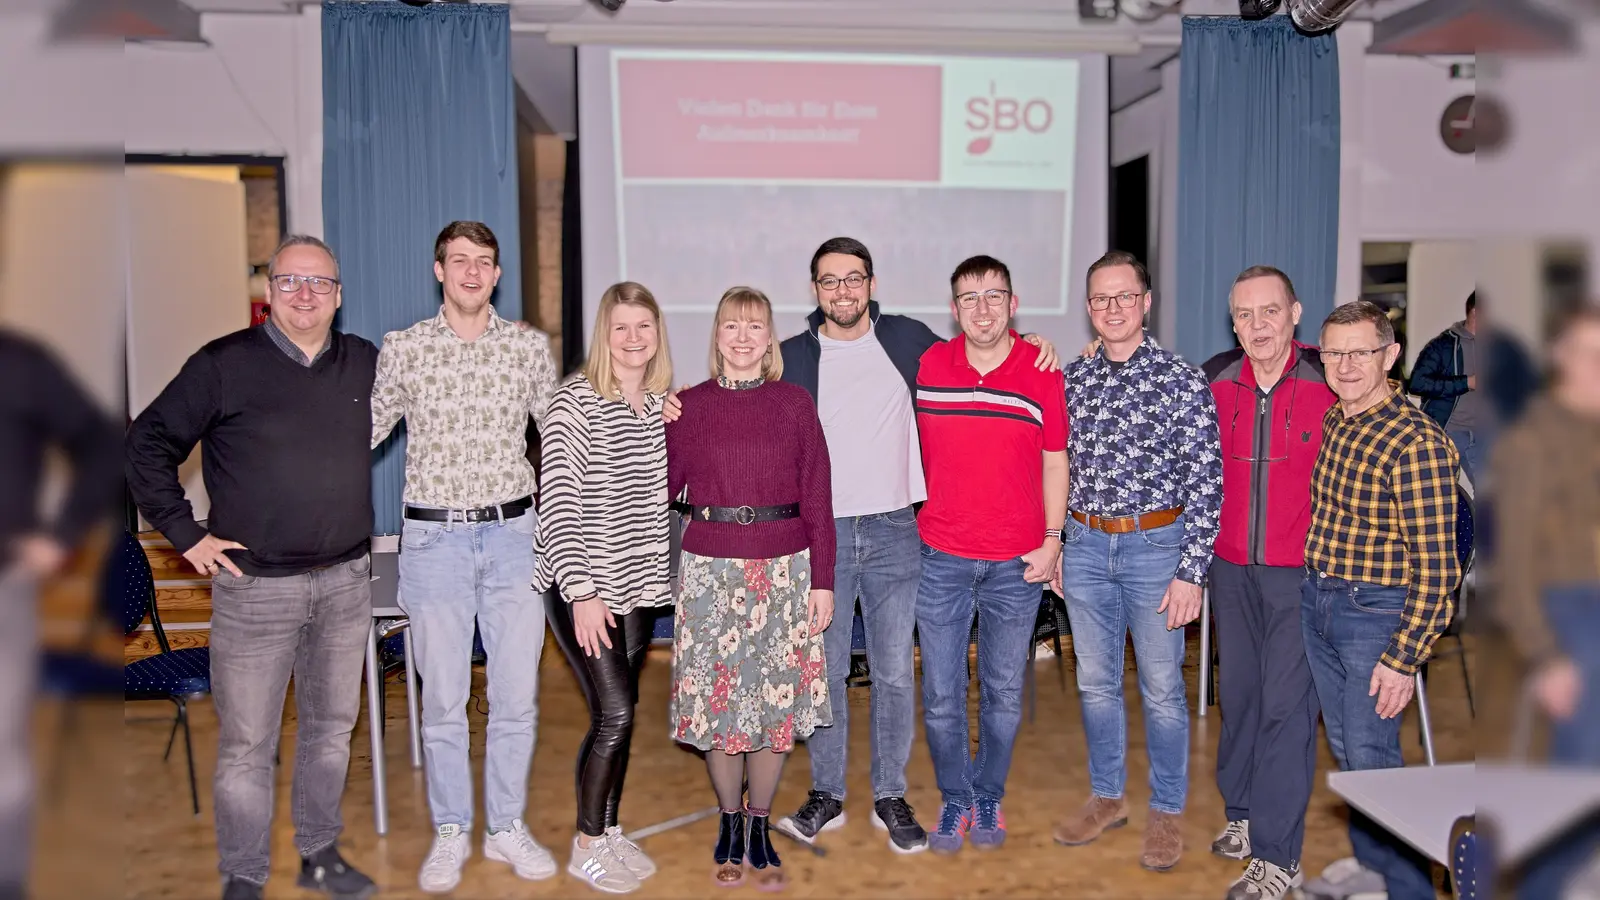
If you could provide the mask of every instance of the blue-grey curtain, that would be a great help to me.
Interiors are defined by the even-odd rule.
[[[495,299],[499,314],[514,321],[522,316],[515,107],[510,61],[509,7],[502,4],[434,4],[420,8],[393,2],[327,2],[323,7],[322,36],[324,120],[324,235],[339,257],[344,288],[338,328],[381,344],[384,335],[437,313],[442,297],[433,270],[434,240],[443,227],[456,219],[487,223],[498,239],[502,272]],[[374,534],[391,534],[400,531],[404,449],[403,423],[375,454],[373,470]]]
[[[1309,37],[1296,32],[1286,15],[1259,21],[1217,17],[1186,17],[1182,24],[1177,231],[1177,351],[1195,365],[1235,345],[1226,301],[1233,278],[1249,265],[1273,265],[1288,274],[1304,307],[1298,336],[1314,344],[1321,322],[1334,306],[1338,234],[1340,163],[1340,98],[1337,44],[1331,35]]]

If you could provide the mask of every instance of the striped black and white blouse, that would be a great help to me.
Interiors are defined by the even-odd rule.
[[[670,603],[668,474],[664,423],[660,417],[664,395],[647,394],[644,413],[637,415],[625,401],[603,399],[581,373],[566,380],[554,394],[542,430],[541,489],[534,589],[544,591],[555,585],[568,602],[597,594],[614,614]]]

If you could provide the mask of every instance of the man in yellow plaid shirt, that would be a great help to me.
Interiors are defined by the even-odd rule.
[[[1310,665],[1332,751],[1341,770],[1365,770],[1403,766],[1399,734],[1400,714],[1413,697],[1415,675],[1453,615],[1453,593],[1461,574],[1455,542],[1459,456],[1454,445],[1437,423],[1395,391],[1385,377],[1401,351],[1386,313],[1373,304],[1363,301],[1338,306],[1323,323],[1320,351],[1328,384],[1339,399],[1324,420],[1324,441],[1311,479],[1311,524],[1306,543],[1307,578],[1302,591],[1303,628]],[[1429,862],[1352,809],[1349,832],[1355,857],[1367,877],[1380,876],[1390,900],[1434,900]]]

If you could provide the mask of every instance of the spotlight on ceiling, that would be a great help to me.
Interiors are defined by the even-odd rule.
[[[1182,5],[1182,0],[1119,0],[1119,7],[1122,14],[1132,20],[1139,22],[1152,22],[1169,13],[1176,11]]]
[[[1308,34],[1318,34],[1329,31],[1337,27],[1356,4],[1357,0],[1290,0],[1290,13],[1293,23],[1299,30]]]
[[[1258,20],[1270,17],[1279,11],[1281,4],[1281,0],[1239,0],[1240,17],[1249,20]]]
[[[596,4],[608,12],[617,12],[624,4],[626,0],[595,0]]]

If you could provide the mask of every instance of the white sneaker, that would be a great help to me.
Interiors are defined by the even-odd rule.
[[[588,848],[580,847],[577,835],[573,839],[570,859],[567,868],[568,873],[600,891],[611,893],[628,893],[640,888],[640,880],[621,859],[612,844],[610,834],[592,838]]]
[[[1387,897],[1385,880],[1381,874],[1365,868],[1352,856],[1335,861],[1325,868],[1319,877],[1306,882],[1301,892],[1306,896],[1318,900],[1380,900]]]
[[[557,865],[551,853],[532,838],[521,819],[514,820],[509,829],[496,833],[485,833],[484,854],[487,859],[510,864],[518,877],[528,880],[541,880],[553,876],[557,870]]]
[[[637,845],[626,837],[618,825],[606,829],[605,835],[616,855],[637,878],[641,881],[657,873],[657,866]]]
[[[470,839],[459,824],[440,825],[432,847],[421,868],[418,882],[421,890],[428,893],[445,893],[451,891],[459,885],[464,864],[471,854]]]
[[[1281,900],[1288,895],[1291,889],[1300,886],[1303,881],[1303,874],[1298,867],[1288,870],[1260,858],[1254,858],[1250,863],[1241,877],[1234,882],[1226,896],[1226,900]]]
[[[1249,836],[1248,819],[1230,821],[1211,845],[1211,853],[1221,857],[1238,860],[1248,859],[1251,855],[1251,848]]]

